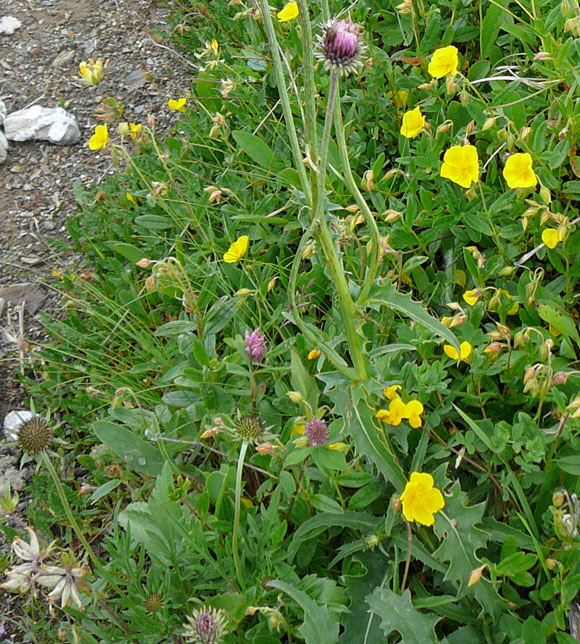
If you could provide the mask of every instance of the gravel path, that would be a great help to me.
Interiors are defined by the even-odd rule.
[[[175,124],[176,114],[167,108],[167,98],[186,95],[191,81],[190,68],[171,47],[167,7],[152,0],[1,0],[0,16],[14,16],[23,25],[11,35],[0,35],[0,95],[9,113],[33,104],[49,107],[63,106],[77,118],[82,140],[74,146],[60,147],[44,142],[10,143],[7,161],[0,165],[0,429],[5,414],[22,405],[23,395],[14,378],[15,372],[26,366],[26,357],[43,338],[42,330],[35,316],[41,310],[59,314],[59,294],[46,286],[58,271],[65,271],[78,260],[73,255],[54,251],[47,243],[47,238],[66,239],[65,220],[76,210],[72,187],[77,180],[88,186],[98,184],[112,169],[108,152],[92,152],[86,145],[98,121],[95,114],[103,99],[113,97],[125,106],[123,120],[146,124],[148,115],[154,115],[158,137]],[[18,627],[19,607],[13,596],[0,590],[0,642],[30,641]],[[26,479],[18,469],[18,453],[0,442],[0,494],[5,477],[10,478],[15,488],[23,489]],[[85,86],[78,79],[78,63],[92,59],[110,60],[104,80],[96,86]],[[9,547],[0,531],[0,553]]]

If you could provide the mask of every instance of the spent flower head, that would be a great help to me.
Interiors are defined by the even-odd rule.
[[[264,424],[260,417],[254,414],[248,414],[241,417],[234,425],[234,430],[241,439],[248,442],[256,442],[260,440],[264,432]]]
[[[318,45],[319,49],[315,56],[324,63],[324,67],[329,71],[337,72],[343,75],[353,72],[363,65],[362,57],[366,51],[366,47],[363,43],[360,35],[362,27],[348,18],[341,20],[334,18],[322,26],[322,33],[318,38]]]
[[[194,610],[191,616],[187,616],[187,623],[184,628],[184,634],[185,641],[191,644],[220,644],[227,631],[228,622],[224,610],[207,607],[203,607]]]
[[[48,421],[40,416],[35,416],[21,423],[18,430],[18,437],[17,441],[18,445],[22,451],[32,455],[38,454],[47,448],[53,440],[53,431]]]

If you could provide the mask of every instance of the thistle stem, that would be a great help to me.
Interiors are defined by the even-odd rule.
[[[376,221],[367,203],[359,189],[354,178],[350,164],[342,116],[340,101],[336,101],[334,113],[336,138],[343,169],[344,182],[362,213],[371,236],[370,262],[356,303],[362,307],[367,299],[377,273],[380,260],[380,244],[379,233]]]
[[[308,0],[298,0],[299,12],[299,22],[301,30],[302,40],[303,45],[302,50],[302,74],[304,81],[304,96],[305,110],[304,115],[306,140],[310,153],[313,154],[317,143],[316,118],[316,107],[315,103],[316,89],[314,75],[314,49],[312,31],[309,13]]]
[[[241,567],[239,551],[239,535],[241,508],[241,498],[242,476],[244,461],[248,446],[248,441],[243,441],[241,446],[237,464],[235,484],[235,510],[232,540],[232,546],[234,562],[239,586],[242,591],[245,587]]]
[[[279,47],[267,0],[259,0],[262,17],[274,65],[274,70],[280,99],[289,139],[295,167],[299,175],[301,186],[307,203],[312,203],[312,195],[310,186],[303,161],[303,155],[300,148],[289,97],[285,81],[282,61],[280,56]]]
[[[328,158],[328,151],[336,101],[339,89],[339,72],[334,70],[331,74],[323,134],[319,150],[316,205],[313,220],[313,232],[322,247],[330,274],[337,294],[351,359],[358,379],[363,380],[368,378],[367,366],[362,351],[360,339],[355,327],[355,319],[356,313],[355,306],[349,291],[343,267],[336,249],[335,244],[326,221],[324,209],[326,174]]]

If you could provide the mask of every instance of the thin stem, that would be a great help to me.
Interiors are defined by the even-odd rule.
[[[305,130],[307,143],[311,156],[316,149],[317,140],[316,131],[316,107],[315,103],[316,89],[314,75],[314,49],[310,17],[309,13],[308,0],[298,0],[299,12],[299,22],[301,30],[303,47],[302,50],[302,73],[304,81],[305,124]]]
[[[336,138],[343,168],[344,178],[344,182],[362,213],[371,236],[371,246],[369,267],[367,272],[357,300],[357,304],[363,306],[367,298],[377,273],[380,260],[380,244],[379,233],[376,221],[367,203],[359,189],[354,178],[350,164],[342,116],[340,101],[336,102],[334,113]]]
[[[239,534],[241,507],[241,498],[242,476],[245,456],[248,446],[248,441],[243,441],[241,446],[236,470],[235,493],[235,511],[232,541],[233,554],[238,582],[240,589],[245,588],[241,567],[238,544],[239,542]]]
[[[407,555],[406,558],[403,578],[401,586],[401,594],[405,589],[407,581],[410,564],[412,548],[412,539],[413,539],[411,527],[410,522],[406,520],[406,524],[408,539]]]
[[[303,161],[303,155],[300,148],[289,98],[285,82],[282,62],[279,51],[279,47],[276,36],[267,0],[259,0],[262,17],[267,36],[274,65],[274,70],[286,126],[287,132],[290,142],[295,167],[299,175],[300,181],[307,203],[312,203],[312,196],[310,186]]]

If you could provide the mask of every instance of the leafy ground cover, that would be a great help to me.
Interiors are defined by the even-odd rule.
[[[154,124],[117,126],[113,109],[108,129],[97,129],[90,145],[119,162],[119,172],[92,193],[78,189],[79,214],[69,221],[70,237],[86,259],[82,271],[61,278],[67,306],[66,319],[44,321],[54,341],[41,352],[29,390],[37,412],[47,420],[20,428],[19,445],[39,461],[28,518],[37,531],[15,535],[15,562],[5,562],[5,588],[29,594],[23,619],[30,641],[102,642],[349,643],[409,642],[564,643],[577,641],[575,599],[580,587],[578,523],[580,336],[577,329],[580,238],[576,197],[580,189],[578,80],[579,6],[549,2],[357,2],[347,10],[335,2],[301,2],[275,6],[235,2],[185,5],[174,14],[178,44],[196,57],[199,69],[188,97],[169,97],[168,108],[183,112],[179,125],[167,140],[156,140]]]

